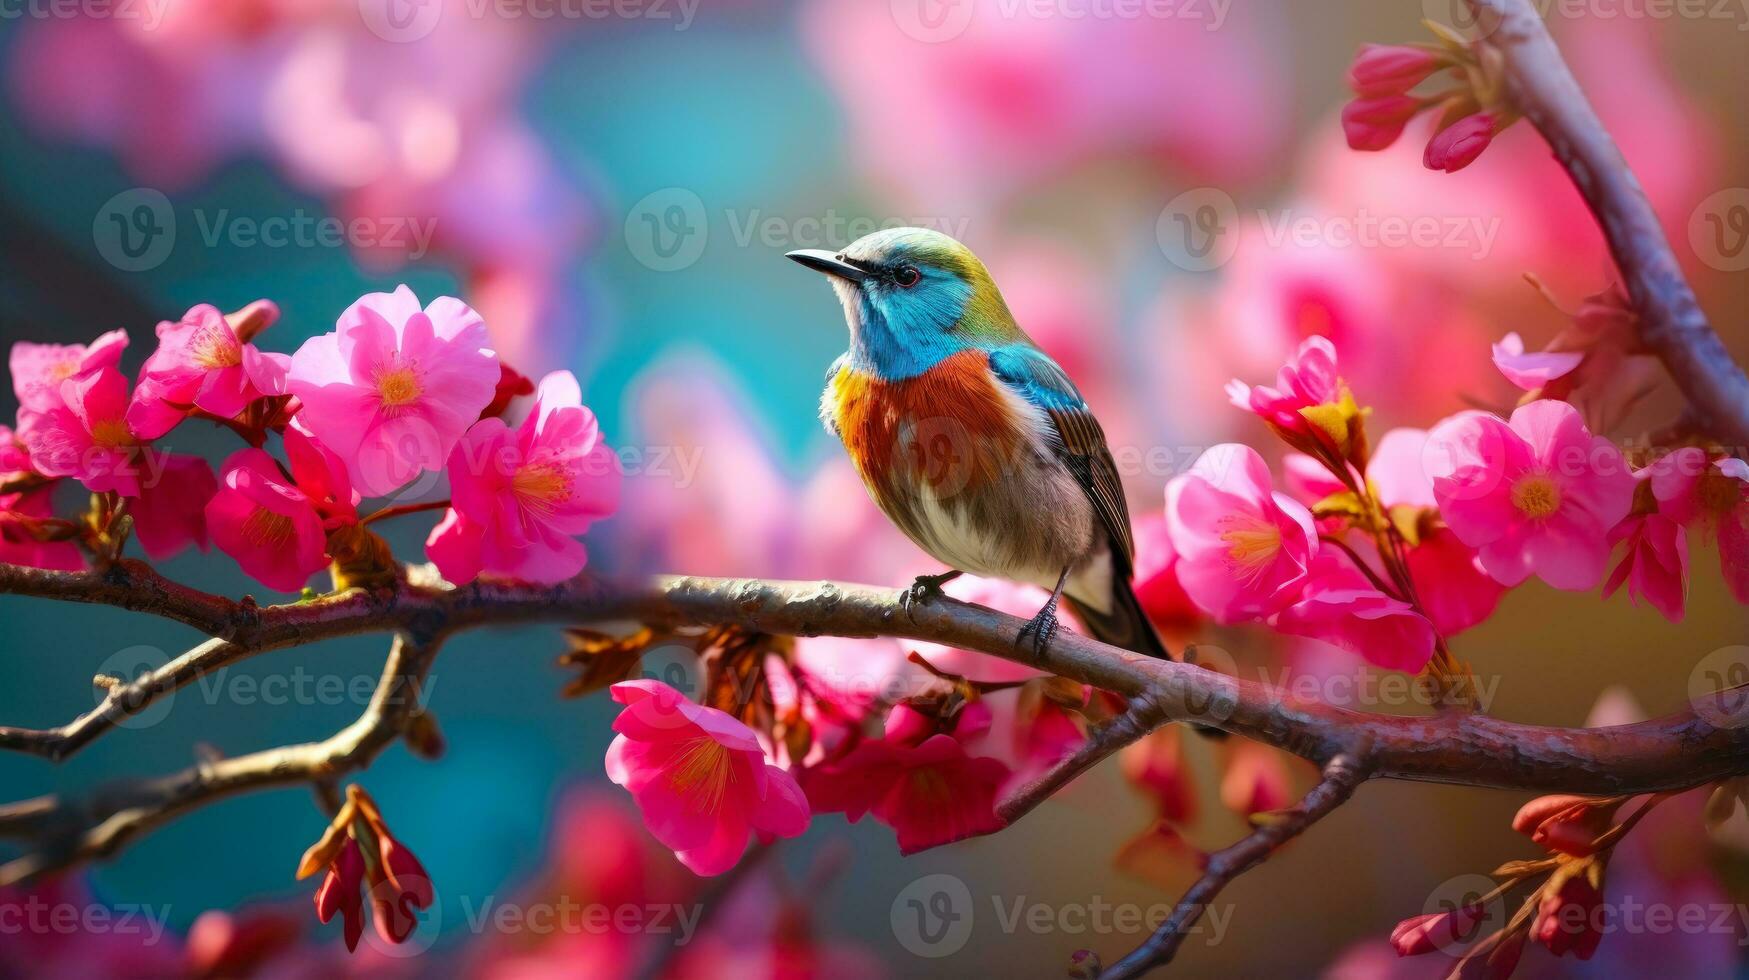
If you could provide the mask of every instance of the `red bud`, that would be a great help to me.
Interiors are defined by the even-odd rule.
[[[1467,941],[1474,926],[1484,916],[1485,906],[1474,904],[1443,912],[1425,914],[1401,921],[1392,931],[1390,941],[1399,956],[1415,956],[1446,948]]]
[[[1429,169],[1451,173],[1468,166],[1490,145],[1496,131],[1496,119],[1491,113],[1483,112],[1465,117],[1442,130],[1431,139],[1424,154],[1424,165]]]
[[[1384,96],[1404,94],[1446,63],[1444,59],[1430,51],[1410,46],[1367,44],[1362,46],[1349,70],[1349,81],[1355,92],[1362,96]]]
[[[1342,112],[1342,124],[1348,144],[1352,149],[1363,151],[1377,151],[1385,149],[1396,141],[1411,118],[1423,108],[1421,100],[1405,95],[1359,98],[1345,105]]]

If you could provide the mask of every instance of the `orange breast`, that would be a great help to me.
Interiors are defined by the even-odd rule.
[[[879,498],[906,497],[926,489],[941,500],[975,490],[1000,477],[1027,448],[1026,437],[999,382],[990,374],[986,352],[970,350],[953,355],[918,377],[889,382],[845,367],[832,380],[827,404],[835,406],[835,425],[862,477]]]

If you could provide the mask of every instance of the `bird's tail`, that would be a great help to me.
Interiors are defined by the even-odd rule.
[[[1167,660],[1174,659],[1153,627],[1126,577],[1119,575],[1113,577],[1111,611],[1103,613],[1066,595],[1065,600],[1089,633],[1103,642],[1129,650]]]

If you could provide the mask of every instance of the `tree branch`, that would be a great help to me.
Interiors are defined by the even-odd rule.
[[[165,777],[111,784],[84,801],[47,796],[0,807],[0,835],[26,838],[32,849],[0,867],[0,888],[22,883],[41,875],[113,854],[134,839],[180,815],[226,797],[265,788],[304,783],[317,787],[366,767],[404,731],[421,704],[419,689],[442,640],[435,634],[424,640],[398,633],[386,660],[383,675],[368,706],[354,723],[325,740],[270,749],[233,758],[203,762]]]
[[[1640,338],[1660,359],[1714,435],[1737,447],[1749,446],[1749,381],[1714,332],[1684,276],[1643,188],[1586,98],[1530,0],[1467,0],[1492,44],[1502,52],[1511,93],[1518,108],[1542,134],[1597,219],[1640,320]]]
[[[1226,885],[1270,856],[1275,850],[1347,801],[1368,774],[1363,762],[1347,755],[1337,755],[1325,765],[1322,779],[1295,808],[1272,815],[1272,819],[1229,847],[1210,855],[1201,878],[1184,894],[1166,921],[1139,947],[1100,975],[1103,980],[1128,980],[1170,962],[1191,927],[1199,921],[1207,907]]]
[[[428,571],[414,566],[400,588],[371,593],[356,590],[311,601],[253,609],[245,626],[223,613],[240,656],[270,648],[364,633],[406,630],[419,635],[442,635],[478,627],[535,622],[633,622],[674,628],[730,624],[757,631],[789,635],[882,636],[921,640],[987,653],[1134,699],[1146,694],[1168,719],[1215,727],[1280,748],[1321,765],[1339,753],[1356,753],[1363,744],[1371,772],[1383,777],[1531,791],[1606,795],[1668,791],[1749,772],[1749,725],[1717,729],[1691,709],[1640,724],[1594,729],[1530,726],[1463,711],[1412,717],[1351,710],[1300,697],[1275,683],[1230,677],[1201,667],[1149,658],[1064,630],[1043,654],[1016,643],[1022,620],[982,607],[942,597],[904,612],[894,590],[826,582],[792,582],[664,576],[627,583],[586,576],[550,587],[496,580],[451,587],[435,581]],[[38,594],[138,608],[148,605],[93,573],[35,572],[21,578],[11,566],[0,565],[0,593],[23,580]],[[1710,716],[1731,715],[1722,705]]]
[[[997,804],[996,812],[1005,824],[1013,823],[1104,759],[1144,737],[1168,721],[1168,713],[1147,691],[1131,699],[1126,711],[1092,732],[1084,743],[1045,772],[1012,792]]]
[[[60,762],[123,720],[147,707],[161,695],[173,691],[198,678],[266,649],[247,649],[224,640],[211,639],[195,647],[161,667],[110,687],[104,699],[92,709],[64,725],[44,730],[0,726],[0,748],[24,751]]]

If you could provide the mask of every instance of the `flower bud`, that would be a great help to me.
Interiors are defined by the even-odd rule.
[[[1368,97],[1402,95],[1447,63],[1445,59],[1431,51],[1413,46],[1364,44],[1350,67],[1348,78],[1353,89],[1359,95]]]
[[[1495,116],[1487,112],[1481,112],[1463,118],[1441,130],[1429,141],[1424,154],[1424,165],[1429,169],[1451,173],[1467,167],[1489,146],[1497,130]]]
[[[1415,956],[1446,948],[1467,941],[1471,930],[1485,915],[1485,906],[1477,903],[1442,912],[1429,913],[1403,920],[1392,931],[1389,941],[1400,957]]]
[[[1363,97],[1350,102],[1342,109],[1342,124],[1349,148],[1362,151],[1379,151],[1387,148],[1397,140],[1410,119],[1424,107],[1422,101],[1406,94],[1377,97]]]
[[[1596,913],[1602,903],[1602,895],[1591,879],[1597,875],[1582,872],[1566,878],[1557,890],[1550,891],[1546,886],[1538,908],[1536,924],[1533,929],[1535,938],[1557,956],[1573,953],[1580,960],[1588,960],[1595,952],[1602,938]]]

